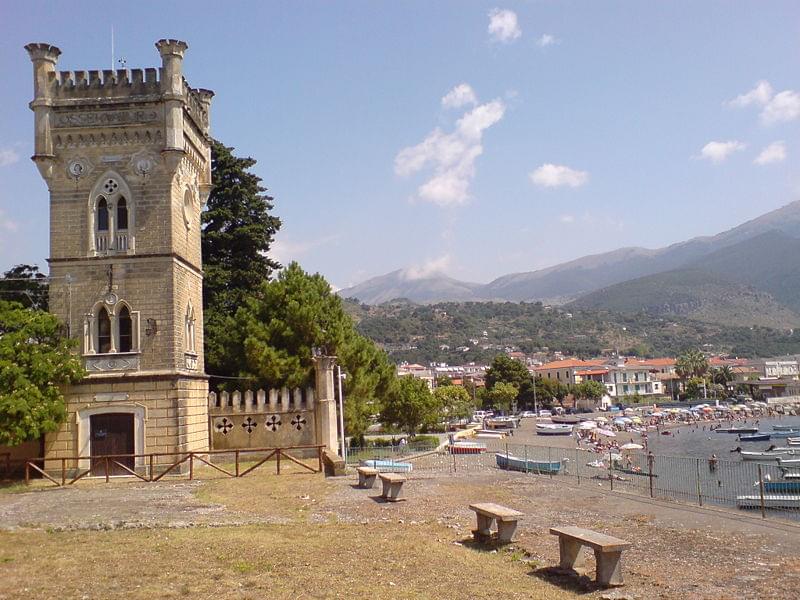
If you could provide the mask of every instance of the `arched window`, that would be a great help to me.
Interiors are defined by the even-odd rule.
[[[116,224],[117,230],[128,230],[128,212],[127,203],[124,197],[120,197],[117,203],[117,219]]]
[[[98,352],[102,354],[111,352],[111,346],[112,334],[110,317],[105,307],[102,307],[98,313],[97,320],[98,342]]]
[[[89,197],[89,218],[91,237],[89,241],[89,250],[92,255],[105,255],[119,253],[131,254],[135,249],[135,203],[132,199],[129,188],[123,178],[113,171],[108,171],[98,179]]]
[[[118,331],[119,329],[118,348],[119,352],[128,352],[132,351],[133,343],[133,332],[132,321],[129,309],[127,307],[123,307],[118,316]]]
[[[97,204],[97,218],[96,222],[97,226],[97,231],[109,231],[109,218],[108,205],[106,200],[104,197],[100,197]]]

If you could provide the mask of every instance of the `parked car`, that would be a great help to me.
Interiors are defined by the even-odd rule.
[[[527,411],[523,411],[518,415],[522,418],[531,418],[536,417],[536,413],[533,411],[525,410]]]
[[[543,409],[539,411],[539,417],[551,417],[552,415],[552,411]]]

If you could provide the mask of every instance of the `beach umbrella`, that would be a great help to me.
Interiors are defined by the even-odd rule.
[[[602,435],[608,437],[616,437],[616,435],[613,431],[606,429],[597,429],[596,432],[600,435]]]
[[[643,446],[639,444],[633,443],[627,443],[619,447],[622,450],[634,450],[643,449]]]

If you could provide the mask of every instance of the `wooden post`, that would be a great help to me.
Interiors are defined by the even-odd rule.
[[[323,461],[322,456],[323,454],[321,445],[317,447],[318,463],[318,471],[321,472],[323,471]],[[346,469],[346,465],[345,463],[345,467]]]
[[[654,496],[653,468],[654,458],[648,454],[647,459],[648,459],[649,477],[649,483],[650,497],[653,498]]]
[[[552,447],[548,447],[548,463],[552,463]],[[548,464],[548,470],[549,476],[552,480],[553,474],[551,464]]]
[[[527,450],[528,446],[526,443],[524,446],[525,473],[529,473],[528,460]]]
[[[759,493],[760,497],[760,507],[762,519],[766,518],[765,506],[764,489],[764,484],[762,472],[762,468],[761,464],[758,464]]]
[[[239,452],[239,449],[235,450],[235,476],[238,477],[240,476]]]
[[[699,506],[703,507],[701,488],[700,477],[700,473],[699,466],[700,460],[698,457],[696,460],[696,487],[699,505]]]
[[[66,482],[66,458],[62,456],[61,461],[61,486],[64,486]]]
[[[154,458],[152,453],[150,453],[149,456],[149,479],[152,483],[154,477],[153,472],[154,474],[153,466],[153,462]]]
[[[610,488],[613,492],[614,486],[614,481],[613,466],[612,453],[610,449],[609,452],[609,470]]]
[[[194,453],[190,451],[189,458],[189,481],[193,480],[193,461]]]
[[[25,484],[29,486],[30,480],[30,470],[29,468],[30,464],[27,460],[25,466]]]
[[[580,450],[576,449],[575,454],[576,473],[578,486],[579,484],[580,486],[580,460],[581,462],[580,454]]]
[[[108,456],[104,456],[105,477],[105,482],[108,483],[109,481],[109,475],[110,475],[109,471],[109,467]]]
[[[281,453],[281,449],[277,449],[277,474],[280,475]]]

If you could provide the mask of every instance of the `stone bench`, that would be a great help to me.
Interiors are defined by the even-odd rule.
[[[518,518],[524,515],[523,513],[494,503],[478,503],[469,505],[469,508],[475,512],[477,516],[477,529],[473,530],[473,536],[476,542],[485,542],[492,541],[493,537],[491,529],[494,523],[497,522],[497,527],[496,542],[503,544],[510,543],[516,530]]]
[[[382,483],[382,489],[381,498],[393,502],[404,500],[404,498],[400,498],[400,496],[403,484],[407,479],[402,475],[394,473],[381,473],[378,475]]]
[[[596,580],[598,584],[605,586],[620,586],[624,584],[622,573],[622,563],[621,559],[622,551],[631,547],[631,543],[617,538],[593,531],[572,526],[551,528],[549,533],[559,536],[560,562],[561,569],[576,570],[584,568],[585,561],[582,551],[582,546],[587,546],[593,548],[596,560]]]
[[[379,473],[377,469],[370,467],[365,467],[361,466],[356,468],[358,475],[358,488],[369,489],[373,488],[376,478]]]

